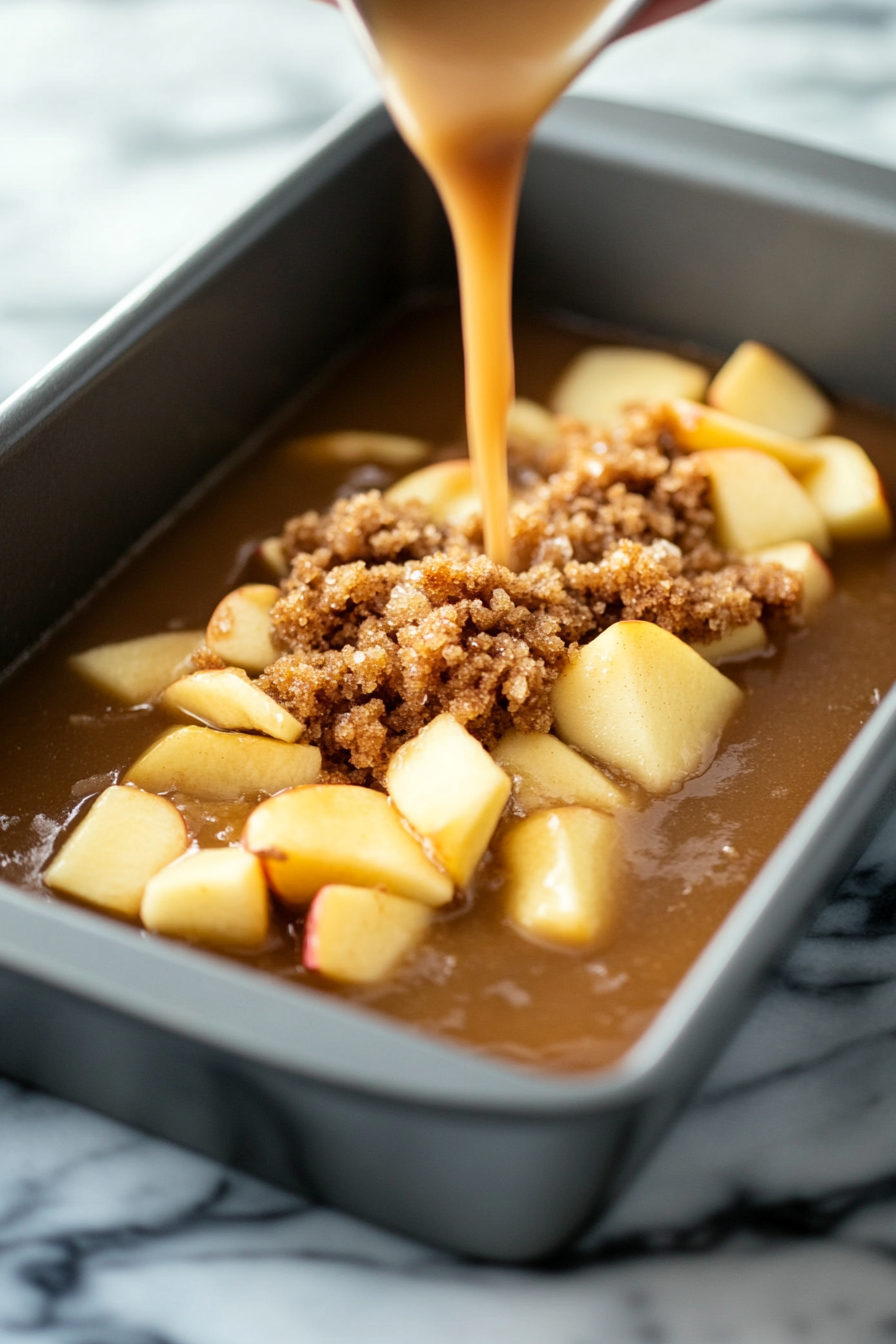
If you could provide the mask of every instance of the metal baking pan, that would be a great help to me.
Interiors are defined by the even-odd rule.
[[[875,713],[645,1035],[619,1064],[598,1074],[563,1079],[488,1060],[357,1009],[193,949],[147,938],[89,911],[42,901],[0,883],[0,1068],[7,1074],[393,1228],[477,1256],[520,1262],[554,1253],[590,1225],[630,1176],[741,1018],[765,972],[850,867],[893,804],[896,787],[896,697],[891,694]],[[432,193],[379,107],[368,107],[329,126],[291,177],[205,247],[146,284],[0,411],[0,665],[11,665],[188,492],[403,295],[454,279],[446,229]],[[785,348],[836,392],[896,404],[896,174],[740,131],[616,105],[569,100],[550,115],[536,141],[522,207],[516,284],[523,301],[724,349],[747,333]]]

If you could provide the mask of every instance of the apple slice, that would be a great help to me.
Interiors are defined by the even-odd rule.
[[[508,413],[507,430],[508,446],[520,462],[532,467],[545,478],[563,467],[565,455],[558,429],[557,418],[543,406],[531,400],[519,398],[512,402]]]
[[[305,788],[291,789],[261,803],[249,816],[243,834],[243,845],[262,860],[270,886],[289,905],[305,905],[321,887],[331,882],[380,887],[433,907],[449,903],[453,894],[453,880],[431,862],[420,844],[402,823],[386,796],[371,789],[348,785],[316,785]]]
[[[257,674],[263,671],[279,657],[279,652],[272,643],[270,613],[274,604],[281,596],[280,589],[274,585],[250,584],[231,592],[216,606],[206,631],[206,642],[209,648],[226,662],[243,668],[246,672]]]
[[[830,568],[814,548],[808,542],[797,541],[764,548],[752,554],[749,558],[767,562],[777,563],[799,574],[803,584],[800,611],[805,620],[810,621],[820,608],[833,594],[835,586]]]
[[[722,730],[745,698],[738,688],[679,638],[649,622],[625,621],[612,626],[575,653],[553,687],[552,698],[556,728],[561,738],[611,767],[624,772],[651,793],[665,793],[707,768],[713,759]]]
[[[171,711],[182,711],[216,728],[253,730],[287,743],[294,743],[302,733],[302,724],[272,698],[251,681],[241,668],[197,672],[180,679],[168,687],[162,698],[163,707]]]
[[[146,884],[140,908],[142,922],[150,930],[173,937],[188,939],[222,948],[258,948],[267,938],[269,923],[269,901],[263,870],[260,861],[240,847],[194,851],[159,871]]]
[[[738,418],[717,409],[684,400],[670,401],[666,409],[676,441],[681,448],[691,451],[710,451],[734,448],[747,448],[766,454],[780,462],[793,474],[802,475],[820,460],[820,455],[812,445]]]
[[[512,403],[508,413],[507,433],[509,442],[524,449],[552,448],[558,440],[557,424],[554,415],[544,407],[533,401],[517,397]]]
[[[280,537],[274,536],[263,539],[258,546],[258,555],[264,565],[273,577],[279,580],[287,577],[290,569],[289,561]]]
[[[43,875],[47,886],[107,910],[131,917],[137,916],[146,884],[157,872],[181,856],[187,850],[188,838],[184,820],[177,808],[168,800],[135,788],[113,785],[100,794],[85,817],[67,839]]]
[[[127,773],[124,781],[155,793],[179,791],[201,798],[224,801],[249,797],[261,793],[274,794],[286,789],[315,782],[320,774],[321,757],[319,749],[311,745],[286,743],[240,733],[226,733],[205,727],[187,726],[172,729],[161,735],[138,759]]]
[[[755,620],[744,626],[738,627],[715,640],[695,643],[690,646],[711,664],[716,665],[728,661],[742,661],[764,651],[768,644],[766,632],[760,621]],[[807,543],[792,543],[799,546]]]
[[[487,848],[511,790],[510,780],[479,742],[447,712],[436,717],[395,753],[388,766],[385,782],[392,801],[416,832],[431,843],[439,860],[460,888],[467,884]]]
[[[569,947],[593,947],[607,942],[617,918],[619,871],[617,824],[613,818],[584,807],[562,807],[534,813],[509,829],[502,848],[506,871],[506,907],[510,920],[524,932],[542,941]]]
[[[766,345],[753,341],[744,341],[734,352],[712,380],[707,393],[707,400],[710,405],[745,420],[797,439],[806,439],[822,434],[829,428],[833,418],[833,407],[812,381],[789,361]]]
[[[289,450],[312,462],[352,465],[370,463],[399,469],[411,467],[423,461],[429,456],[431,449],[429,443],[417,438],[389,433],[362,431],[341,431],[300,438],[289,445]]]
[[[394,504],[403,505],[416,501],[424,505],[436,523],[460,526],[473,514],[481,512],[481,502],[474,486],[471,463],[466,459],[435,463],[403,478],[385,492],[385,499]]]
[[[830,552],[830,541],[824,518],[803,487],[780,462],[765,454],[748,449],[727,449],[703,454],[702,460],[710,480],[716,537],[721,547],[742,553],[790,540],[806,540],[824,555]]]
[[[203,631],[188,630],[166,632],[132,640],[99,646],[69,658],[70,666],[96,687],[128,705],[135,705],[150,702],[166,688],[186,667],[190,657],[203,641]]]
[[[515,801],[526,811],[565,804],[592,808],[612,812],[631,806],[632,798],[580,754],[551,734],[525,733],[510,729],[492,751],[493,758],[512,779]]]
[[[675,398],[702,399],[709,381],[709,374],[703,366],[661,351],[634,347],[618,347],[609,345],[585,349],[571,361],[556,384],[551,399],[551,407],[555,412],[574,416],[584,421],[599,422],[615,419],[633,405],[667,401]]]
[[[309,908],[303,953],[304,967],[336,980],[352,983],[374,983],[388,977],[403,957],[420,941],[432,918],[431,911],[420,902],[377,889],[331,884],[320,889]]]
[[[859,445],[848,439],[832,436],[813,440],[810,447],[820,455],[820,462],[802,479],[805,489],[824,517],[834,541],[874,541],[888,539],[893,533],[893,520],[880,476],[867,454]]]

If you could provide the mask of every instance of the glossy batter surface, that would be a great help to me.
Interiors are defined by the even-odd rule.
[[[774,654],[723,670],[748,692],[745,709],[733,720],[711,769],[679,792],[625,818],[626,864],[620,931],[611,949],[599,956],[547,950],[525,940],[503,921],[498,867],[486,863],[468,905],[442,913],[423,947],[385,984],[366,990],[334,988],[299,966],[302,924],[278,912],[270,944],[250,962],[286,978],[349,998],[469,1045],[552,1070],[588,1070],[617,1058],[642,1032],[896,676],[896,553],[891,545],[837,548],[837,591],[812,629],[778,637]],[[133,562],[0,692],[0,851],[4,877],[50,901],[39,875],[66,829],[171,721],[158,711],[119,708],[79,680],[66,664],[67,655],[101,643],[178,627],[203,626],[219,598],[243,578],[263,578],[248,558],[257,540],[278,531],[286,515],[328,504],[336,491],[389,484],[393,476],[376,467],[307,466],[282,445],[297,434],[354,428],[394,431],[456,446],[463,429],[463,363],[456,314],[434,308],[408,315],[383,332],[247,466],[240,469]],[[586,338],[530,321],[520,321],[515,334],[521,395],[544,400],[553,379]],[[862,443],[893,486],[896,479],[896,424],[882,413],[843,409],[837,430]],[[220,806],[176,796],[196,837],[205,846],[235,841],[254,800]]]

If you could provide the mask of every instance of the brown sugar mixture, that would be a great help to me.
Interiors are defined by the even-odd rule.
[[[674,413],[638,408],[599,433],[573,414],[556,418],[552,436],[511,435],[511,569],[485,558],[477,509],[436,510],[389,492],[409,468],[374,460],[339,461],[308,450],[309,437],[357,426],[419,438],[436,446],[414,463],[456,464],[464,399],[457,315],[437,307],[406,315],[378,339],[248,465],[235,473],[142,553],[4,688],[0,705],[0,850],[5,878],[50,900],[41,875],[93,804],[174,721],[157,700],[128,708],[74,674],[66,659],[94,646],[167,630],[203,629],[219,600],[238,584],[276,582],[258,558],[257,543],[276,535],[285,572],[270,617],[272,657],[253,682],[301,724],[300,742],[321,747],[324,780],[363,784],[380,797],[393,754],[444,713],[490,750],[509,729],[546,733],[552,725],[552,689],[576,655],[624,621],[641,621],[698,646],[763,623],[768,641],[752,658],[723,663],[720,671],[745,694],[709,766],[669,793],[650,793],[609,767],[610,787],[629,790],[633,804],[616,813],[622,849],[613,937],[577,950],[523,935],[507,916],[504,841],[526,809],[512,796],[480,866],[391,972],[369,985],[344,983],[304,965],[305,906],[275,899],[267,941],[237,959],[301,985],[346,998],[471,1047],[546,1069],[580,1072],[618,1059],[648,1024],[896,677],[896,556],[891,542],[837,546],[831,562],[837,587],[808,623],[803,618],[803,585],[792,569],[723,546],[706,460],[686,451]],[[520,390],[541,403],[585,340],[573,333],[522,319],[515,330]],[[165,794],[184,818],[190,842],[210,850],[236,844],[260,794],[215,802],[175,787]],[[896,481],[896,425],[885,413],[842,408],[833,432],[861,442],[891,485]],[[194,656],[195,667],[224,667],[227,660],[206,647]]]
[[[510,510],[510,533],[517,573],[481,555],[481,519],[477,513],[465,529],[434,525],[422,504],[392,504],[377,490],[340,499],[326,513],[308,512],[288,522],[281,542],[292,567],[270,619],[283,656],[265,672],[259,683],[300,720],[306,740],[321,746],[329,777],[364,784],[382,781],[392,753],[442,711],[451,714],[490,749],[511,726],[523,732],[548,732],[553,722],[549,690],[575,648],[619,620],[646,619],[691,641],[707,641],[756,620],[792,616],[801,591],[797,577],[777,564],[739,562],[719,551],[708,536],[713,524],[708,477],[697,459],[677,449],[663,416],[634,411],[605,443],[578,421],[561,422],[547,480],[538,473],[536,454],[518,453],[522,485]]]

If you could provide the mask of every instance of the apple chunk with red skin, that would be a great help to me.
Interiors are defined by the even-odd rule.
[[[404,825],[385,795],[370,789],[349,785],[314,785],[285,791],[259,804],[248,817],[242,839],[244,846],[261,859],[271,888],[289,905],[306,905],[321,887],[330,883],[382,888],[436,908],[452,900],[454,885],[450,877],[429,860],[421,844]]]
[[[742,553],[786,541],[801,540],[809,542],[823,555],[831,551],[828,531],[821,513],[804,488],[781,463],[766,454],[746,449],[728,449],[701,454],[701,460],[710,481],[717,541],[723,548]]]
[[[820,454],[820,462],[808,472],[803,481],[806,491],[825,519],[831,535],[835,541],[850,542],[886,540],[893,534],[893,520],[880,475],[868,456],[859,445],[848,439],[833,436],[812,440],[812,448]]]
[[[611,817],[588,808],[573,806],[535,812],[509,829],[501,846],[507,876],[505,894],[507,915],[518,928],[537,939],[566,947],[596,947],[609,941],[618,915],[619,856],[618,823]]]
[[[288,743],[294,743],[302,733],[302,726],[299,721],[252,681],[241,668],[229,668],[195,673],[178,680],[168,687],[162,698],[164,708],[189,714],[219,729],[243,729],[261,732],[272,738]]]
[[[420,942],[432,918],[431,909],[417,901],[381,890],[329,883],[318,892],[309,909],[302,957],[305,967],[333,979],[350,983],[373,983],[385,979],[411,949]]]
[[[44,882],[52,888],[118,914],[135,917],[138,913],[145,886],[156,873],[181,856],[187,850],[188,840],[184,819],[171,801],[132,787],[112,786],[100,794],[85,817],[66,840],[44,874]]]
[[[612,812],[631,806],[632,798],[577,751],[550,734],[526,733],[511,729],[501,739],[491,753],[495,760],[513,781],[514,799],[525,811],[565,804],[582,806]]]
[[[290,744],[247,734],[221,732],[210,728],[190,725],[171,729],[164,733],[140,756],[127,773],[124,781],[156,793],[179,791],[201,798],[224,801],[262,793],[272,794],[299,785],[315,783],[320,774],[321,754],[317,747],[300,743]]]
[[[128,705],[148,703],[157,697],[185,668],[191,655],[202,642],[204,632],[197,630],[165,632],[132,640],[99,646],[71,657],[69,661],[70,666],[93,685]]]
[[[226,596],[215,609],[206,629],[206,642],[209,648],[226,662],[242,668],[251,675],[261,673],[280,656],[272,641],[270,611],[281,595],[278,586],[263,584],[249,584],[235,590]]]
[[[811,380],[788,360],[764,344],[746,340],[734,352],[715,376],[707,392],[707,400],[710,405],[745,420],[798,439],[807,439],[824,433],[833,420],[833,407]]]
[[[465,887],[486,850],[510,793],[511,781],[480,744],[450,713],[438,715],[390,759],[385,784],[395,805],[416,832],[431,843],[438,858],[459,887]]]
[[[623,772],[651,793],[665,793],[706,769],[713,759],[722,730],[743,701],[743,692],[679,638],[649,622],[625,621],[612,626],[575,653],[553,687],[552,700],[556,728],[561,738],[611,767]]]
[[[189,854],[159,871],[146,884],[140,908],[143,924],[152,931],[224,948],[257,948],[266,940],[269,924],[269,900],[263,870],[259,860],[241,847],[201,850]]]

